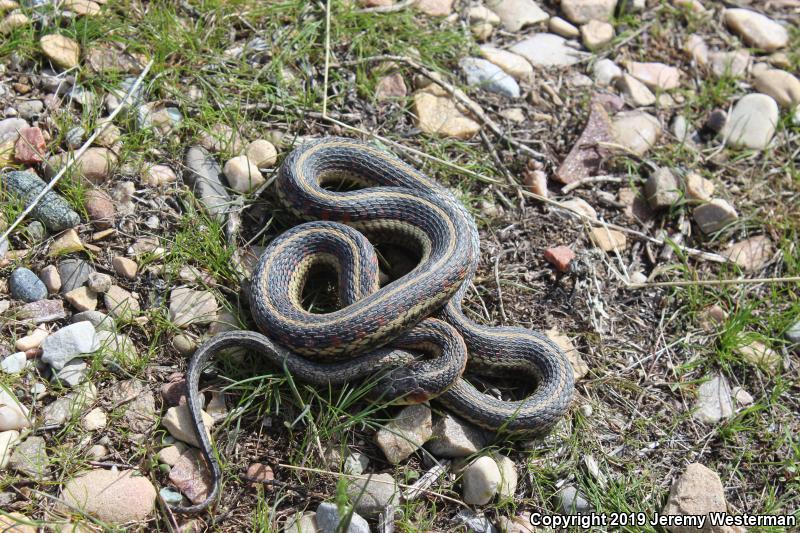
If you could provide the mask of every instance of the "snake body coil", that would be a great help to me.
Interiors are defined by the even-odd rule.
[[[465,317],[460,304],[477,268],[480,241],[473,218],[450,192],[395,157],[365,143],[343,138],[325,138],[296,148],[282,164],[276,183],[279,200],[299,218],[309,220],[276,238],[261,256],[251,284],[251,311],[258,326],[268,337],[255,332],[237,331],[217,335],[197,351],[190,362],[187,377],[189,407],[202,452],[212,469],[214,490],[203,503],[175,510],[192,513],[204,509],[217,495],[220,471],[202,422],[198,386],[201,369],[214,354],[227,347],[238,346],[250,349],[291,372],[298,379],[316,384],[340,385],[390,367],[395,369],[380,378],[376,387],[383,396],[413,403],[433,398],[458,416],[486,429],[537,434],[552,426],[567,409],[573,389],[572,368],[563,353],[545,336],[524,328],[482,326]],[[337,270],[340,310],[316,315],[302,308],[301,291],[310,271],[319,265]],[[479,391],[460,376],[466,362],[466,372],[487,376],[532,377],[538,384],[533,394],[520,401],[504,401]],[[380,288],[378,281],[378,262],[372,243],[398,244],[416,250],[421,260],[408,274]],[[359,186],[357,190],[335,191],[325,187],[343,181]],[[433,359],[416,360],[411,350],[433,352]]]

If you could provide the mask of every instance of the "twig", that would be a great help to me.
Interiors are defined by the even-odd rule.
[[[410,502],[417,498],[438,480],[442,476],[446,473],[452,461],[444,460],[435,465],[418,479],[409,489],[404,492],[403,497],[405,501]]]
[[[59,181],[75,163],[88,149],[99,135],[104,132],[107,127],[112,124],[113,120],[122,109],[130,97],[134,94],[154,63],[152,58],[142,71],[129,90],[124,96],[119,105],[95,131],[77,151],[71,154],[66,163],[47,185],[39,192],[25,209],[7,229],[0,237],[0,242],[8,238],[11,233],[38,204],[46,194],[52,190]]]
[[[601,183],[621,183],[626,179],[619,176],[603,175],[605,176],[596,176],[584,178],[568,184],[561,189],[562,194],[566,194],[577,188],[590,184]]]
[[[340,113],[332,111],[326,111],[326,114],[309,110],[301,109],[299,112],[297,109],[284,106],[279,104],[266,102],[268,103],[258,103],[244,104],[238,108],[243,111],[275,111],[279,113],[294,113],[311,118],[322,120],[332,117],[342,120],[348,120],[359,121],[363,119],[362,115],[358,113]],[[223,102],[230,107],[233,105],[232,102]]]
[[[368,8],[363,8],[356,11],[358,13],[388,13],[401,11],[416,4],[418,0],[404,0],[393,5],[383,6],[379,6]]]
[[[794,276],[792,277],[751,278],[712,280],[693,280],[671,281],[643,283],[634,283],[626,284],[625,287],[629,289],[640,289],[654,287],[674,287],[697,286],[715,286],[739,284],[781,283],[800,283],[800,276]]]
[[[331,5],[330,0],[326,0],[325,39],[325,58],[324,73],[323,88],[324,92],[323,97],[323,104],[322,113],[323,117],[327,116],[328,90],[328,81],[330,61],[330,33],[331,11]]]

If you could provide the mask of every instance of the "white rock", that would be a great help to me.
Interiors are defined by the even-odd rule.
[[[585,24],[592,20],[605,21],[609,20],[612,16],[617,3],[616,0],[562,0],[561,5],[561,10],[570,21],[577,24]]]
[[[510,51],[526,58],[535,66],[546,67],[560,67],[572,65],[588,57],[588,53],[579,51],[569,46],[564,38],[554,34],[546,33],[536,33],[511,47]]]
[[[662,63],[654,62],[632,62],[628,64],[628,70],[629,74],[646,85],[651,89],[656,89],[669,90],[677,88],[680,84],[681,73],[679,69]]]
[[[702,422],[710,424],[714,424],[723,419],[731,417],[733,413],[732,393],[728,381],[724,376],[717,374],[700,386],[698,390],[698,396],[693,417]]]
[[[733,77],[744,77],[747,73],[751,59],[750,53],[746,50],[736,50],[734,51],[717,51],[708,53],[708,60],[710,63],[712,72],[715,76],[720,77],[726,76]]]
[[[94,326],[88,320],[66,326],[48,336],[42,343],[42,361],[51,365],[55,369],[60,371],[69,360],[96,351],[99,347]]]
[[[625,72],[617,82],[617,87],[635,107],[641,107],[653,105],[656,101],[655,95],[641,82]]]
[[[471,505],[486,505],[497,493],[502,480],[500,469],[495,460],[487,456],[482,456],[472,462],[469,466],[465,468],[462,474],[463,496],[464,502]]]
[[[149,167],[145,175],[145,183],[153,187],[159,187],[177,181],[177,175],[169,166],[157,164]]]
[[[27,358],[25,352],[17,352],[7,356],[0,362],[0,370],[8,374],[18,374],[27,366]]]
[[[91,410],[82,418],[81,423],[82,428],[87,431],[94,431],[106,427],[107,423],[107,414],[99,407]]]
[[[274,145],[269,141],[262,139],[258,139],[251,142],[246,146],[244,156],[259,168],[269,168],[275,165],[277,158],[277,151]]]
[[[760,150],[766,148],[774,135],[779,117],[778,105],[773,98],[764,94],[756,93],[746,95],[737,102],[729,116],[721,133],[726,142],[734,146]]]
[[[263,184],[265,180],[261,174],[257,165],[250,161],[247,156],[242,155],[230,159],[225,165],[223,171],[230,187],[238,192],[243,193],[249,192]]]
[[[591,20],[580,28],[583,43],[586,48],[593,51],[597,50],[605,46],[611,42],[615,34],[613,25],[607,22],[595,20]]]
[[[748,44],[754,47],[768,51],[772,51],[787,45],[789,41],[789,34],[786,28],[766,16],[747,9],[725,9],[724,14],[725,23]]]
[[[717,473],[698,463],[689,464],[686,469],[672,485],[667,503],[662,511],[662,515],[695,516],[703,516],[707,522],[709,513],[726,513],[728,509],[722,483]],[[710,533],[744,533],[744,529],[735,529],[731,527],[708,527],[701,529]],[[692,526],[676,526],[669,528],[672,533],[682,533],[697,532],[701,530]]]
[[[527,59],[517,54],[495,48],[488,45],[484,45],[480,47],[480,54],[486,59],[499,67],[505,72],[516,79],[521,81],[530,80],[534,77],[533,67]]]
[[[559,17],[551,17],[548,23],[549,30],[553,33],[569,39],[580,37],[580,31],[578,28],[567,21]]]
[[[391,464],[396,464],[408,457],[430,438],[432,434],[432,421],[430,408],[422,404],[406,406],[384,427],[378,430],[375,436],[376,443]]]
[[[11,455],[11,450],[13,446],[19,442],[20,433],[15,430],[9,430],[7,431],[0,432],[0,470],[4,469],[7,465]]]
[[[179,287],[172,290],[169,307],[170,319],[176,326],[184,328],[194,324],[207,324],[216,320],[219,307],[213,293],[209,291],[202,291],[194,290],[184,287]]]
[[[549,15],[545,12],[532,0],[489,0],[486,5],[497,14],[502,22],[505,29],[511,32],[517,32],[525,26],[539,23],[548,19]]]
[[[511,459],[505,456],[497,454],[493,457],[500,471],[501,479],[498,489],[498,494],[501,499],[510,499],[514,498],[518,482],[518,477],[515,464]]]
[[[518,98],[520,95],[520,88],[516,81],[499,67],[493,63],[484,59],[467,57],[460,60],[459,64],[465,75],[466,81],[468,85],[482,88],[488,91],[506,96],[512,98]]]
[[[31,422],[28,417],[29,412],[27,408],[21,404],[13,394],[0,384],[0,431],[15,430],[23,429],[31,426]]]
[[[754,87],[760,92],[768,95],[775,99],[778,104],[783,107],[792,107],[800,104],[800,80],[790,73],[783,70],[775,69],[767,69],[755,74]]]
[[[593,74],[595,82],[598,86],[603,87],[609,86],[622,76],[623,72],[619,66],[609,59],[601,59],[594,64],[593,69]]]
[[[188,405],[185,404],[169,408],[162,420],[162,424],[175,439],[199,448],[200,444],[192,427],[192,420]],[[204,411],[200,411],[208,438],[211,439],[210,430],[214,422],[213,418]]]
[[[642,155],[648,151],[655,143],[660,135],[661,129],[660,123],[657,118],[647,113],[639,111],[632,111],[619,113],[614,117],[612,125],[615,138],[619,143],[638,155]]]
[[[16,349],[23,352],[32,349],[40,347],[42,343],[49,333],[44,325],[40,325],[32,332],[28,335],[17,340],[15,344]]]

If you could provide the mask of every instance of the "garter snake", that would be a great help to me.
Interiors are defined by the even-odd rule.
[[[464,316],[461,303],[478,266],[479,237],[473,218],[452,193],[394,156],[368,144],[350,139],[330,137],[311,142],[292,151],[281,165],[275,185],[280,203],[304,222],[274,239],[263,253],[251,280],[250,309],[258,328],[265,334],[235,330],[216,336],[200,348],[191,359],[187,374],[188,404],[201,450],[212,471],[214,489],[206,500],[194,506],[174,510],[192,513],[203,509],[217,496],[220,470],[202,422],[198,386],[201,369],[214,354],[227,347],[242,346],[286,369],[303,382],[336,385],[371,374],[388,366],[402,365],[379,380],[378,388],[388,396],[418,402],[433,398],[457,416],[489,430],[538,434],[552,426],[567,409],[573,391],[573,371],[563,352],[544,335],[524,328],[483,326]],[[312,268],[327,267],[337,271],[340,309],[326,313],[311,313],[302,306],[302,289]],[[399,279],[379,288],[377,256],[371,243],[399,244],[414,249],[421,258],[415,268]],[[533,393],[521,401],[506,401],[479,391],[461,376],[466,358],[466,373],[497,377],[529,378],[537,385]],[[407,348],[433,351],[437,357],[417,362]],[[356,190],[335,191],[330,186],[345,181],[357,186]]]

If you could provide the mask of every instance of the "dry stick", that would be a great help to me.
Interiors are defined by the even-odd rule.
[[[625,179],[624,177],[609,175],[602,175],[600,176],[596,176],[580,179],[566,185],[561,189],[561,193],[566,194],[577,188],[579,188],[585,185],[599,183],[622,183]]]
[[[693,280],[671,281],[644,283],[634,283],[626,284],[626,288],[631,289],[638,289],[654,287],[674,287],[697,286],[712,286],[742,284],[777,283],[800,283],[800,276],[795,276],[791,277],[750,278],[734,279],[708,280]]]
[[[52,190],[59,181],[65,174],[88,149],[94,141],[113,121],[113,120],[122,109],[128,100],[136,91],[149,71],[155,60],[151,60],[145,67],[129,90],[125,95],[116,109],[109,115],[104,123],[99,127],[95,131],[77,151],[72,153],[64,166],[40,192],[26,208],[6,230],[0,237],[0,242],[8,238],[11,233],[38,204],[45,195]]]
[[[325,57],[324,74],[323,87],[324,91],[323,98],[323,106],[322,113],[323,117],[327,116],[328,90],[329,71],[330,63],[330,33],[331,9],[330,0],[326,0],[325,41]]]
[[[418,0],[405,0],[392,5],[384,6],[380,6],[369,8],[365,8],[355,11],[358,13],[388,13],[401,11],[416,4]]]

